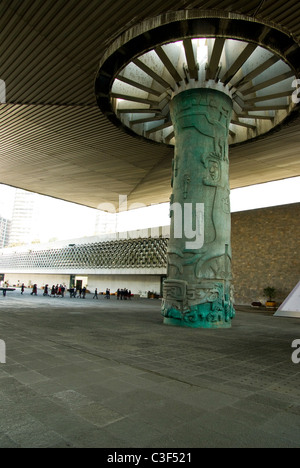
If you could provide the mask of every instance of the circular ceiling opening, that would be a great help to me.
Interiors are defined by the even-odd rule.
[[[144,32],[132,30],[113,44],[102,61],[96,82],[96,93],[99,106],[107,117],[130,134],[156,142],[171,145],[175,145],[175,135],[170,117],[169,104],[175,94],[186,89],[203,87],[222,90],[231,96],[233,103],[233,113],[229,131],[229,144],[231,145],[255,138],[268,132],[284,121],[296,105],[292,99],[294,90],[293,85],[298,74],[295,65],[295,52],[299,51],[293,42],[287,40],[283,41],[281,31],[273,30],[270,26],[238,19],[220,18],[193,19],[173,22],[148,30],[149,24],[144,25]],[[252,38],[255,32],[257,36],[257,42]],[[201,29],[203,34],[195,35]],[[279,42],[284,50],[279,50]]]

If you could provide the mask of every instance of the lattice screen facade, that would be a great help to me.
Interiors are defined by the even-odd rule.
[[[48,269],[57,270],[75,269],[73,270],[97,269],[160,268],[165,268],[167,265],[167,249],[168,239],[164,238],[149,238],[145,239],[136,239],[112,241],[78,245],[57,249],[11,253],[1,252],[0,257],[0,270],[4,272],[8,269],[23,270],[31,269],[38,270]]]

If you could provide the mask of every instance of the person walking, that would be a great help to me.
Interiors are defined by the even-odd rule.
[[[85,286],[82,290],[83,299],[85,299],[86,293],[86,288]]]
[[[98,301],[98,291],[96,287],[95,292],[93,298],[94,300],[96,298]]]
[[[25,294],[24,293],[25,287],[24,282],[21,287],[21,295]]]

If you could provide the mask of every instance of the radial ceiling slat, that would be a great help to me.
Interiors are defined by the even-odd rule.
[[[234,85],[237,89],[242,89],[249,84],[249,82],[269,68],[280,60],[278,56],[272,56],[266,61],[262,64],[253,70],[248,74],[242,78],[241,78],[239,82]]]
[[[132,63],[133,63],[139,68],[152,78],[155,81],[163,87],[171,87],[171,84],[165,80],[153,70],[140,60],[139,59],[135,59]]]
[[[292,70],[281,75],[276,76],[257,85],[247,89],[243,92],[243,96],[251,94],[271,86],[277,83],[279,83],[285,80],[294,76],[294,72],[293,74]]]
[[[143,113],[149,114],[153,113],[154,114],[161,112],[160,109],[150,108],[145,109],[129,108],[122,108],[118,109],[118,111],[119,114],[145,114]]]
[[[174,66],[168,56],[164,51],[162,47],[160,46],[155,49],[156,53],[176,83],[178,83],[183,80],[182,79],[182,78],[178,71]]]
[[[232,119],[231,122],[234,126],[235,125],[248,128],[254,130],[255,130],[256,126],[254,125],[249,124],[241,121],[239,120]]]
[[[183,39],[183,44],[187,61],[188,71],[189,69],[190,78],[193,79],[197,80],[198,78],[198,73],[197,64],[193,48],[193,45],[191,39],[185,39],[184,41]]]
[[[143,104],[147,104],[155,106],[159,103],[158,102],[153,100],[140,98],[136,96],[132,96],[125,94],[115,93],[111,93],[111,97],[114,98],[129,101],[131,101]]]
[[[206,80],[215,79],[219,66],[220,60],[225,42],[225,38],[216,38],[215,40],[213,49],[209,64],[208,63],[206,74]]]
[[[237,58],[230,68],[226,71],[225,75],[223,76],[221,80],[224,85],[227,85],[232,79],[245,62],[246,62],[253,53],[257,47],[255,44],[248,44],[243,51]]]
[[[290,96],[291,94],[290,90],[281,93],[273,94],[268,94],[264,96],[254,98],[250,98],[245,101],[247,105],[247,103],[254,103],[266,101],[273,101],[280,98]]]
[[[120,75],[118,76],[118,80],[123,82],[129,85],[142,90],[150,94],[152,94],[159,97],[162,93],[152,88],[148,87],[145,86],[137,82],[124,77]]]
[[[133,125],[137,125],[152,122],[159,121],[163,119],[163,116],[159,115],[155,117],[151,117],[142,119],[133,120],[130,122],[132,126]]]
[[[263,120],[273,120],[274,118],[275,117],[264,115],[254,114],[250,114],[246,112],[236,115],[240,118],[245,118]]]

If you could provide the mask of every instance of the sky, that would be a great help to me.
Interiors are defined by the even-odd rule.
[[[285,179],[280,181],[272,182],[231,190],[231,212],[235,212],[249,210],[258,208],[288,204],[300,202],[300,176],[295,178]],[[119,214],[119,227],[126,229],[127,225],[134,226],[129,229],[135,229],[167,225],[170,223],[169,216],[169,202],[163,204]],[[154,223],[150,226],[147,226],[150,222]]]
[[[119,213],[115,216],[103,213],[98,221],[98,227],[96,216],[100,211],[48,197],[42,196],[37,196],[38,201],[36,210],[32,236],[32,240],[38,240],[42,242],[49,242],[49,240],[59,240],[72,239],[99,234],[104,226],[102,221],[108,221],[106,230],[123,232],[129,230],[134,230],[167,225],[170,223],[169,212],[169,203],[162,204]],[[231,212],[236,212],[266,207],[300,202],[300,176],[288,179],[231,190]],[[11,220],[16,189],[0,184],[0,216]]]

